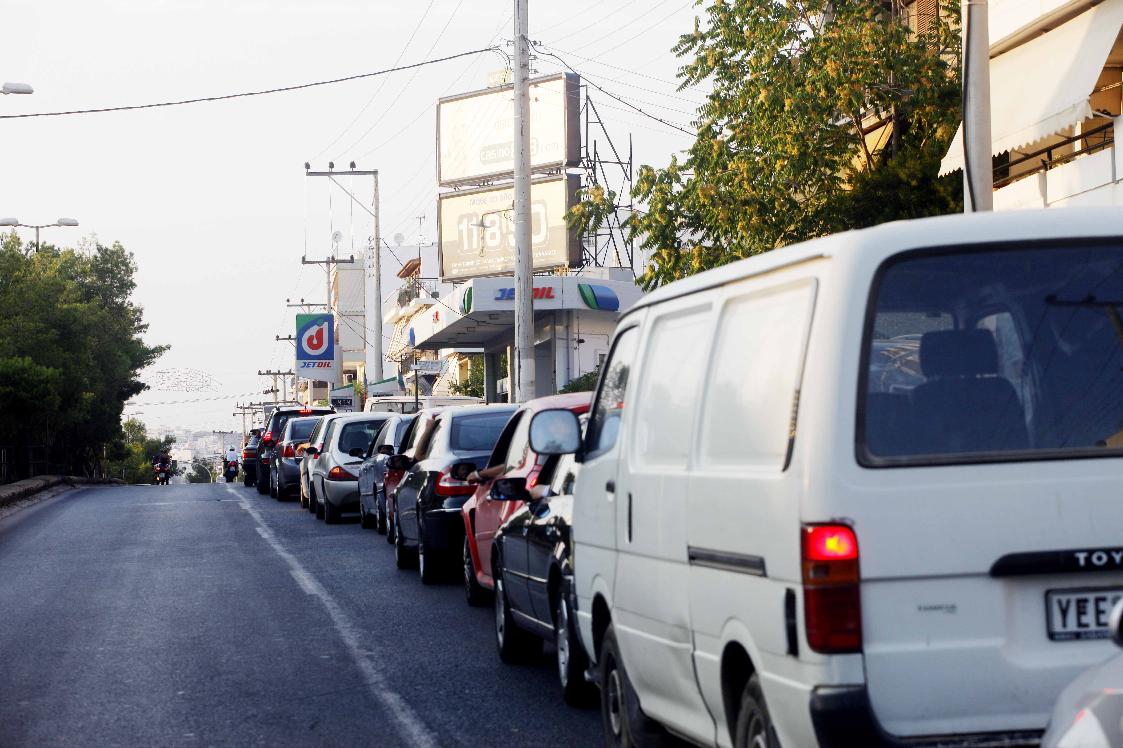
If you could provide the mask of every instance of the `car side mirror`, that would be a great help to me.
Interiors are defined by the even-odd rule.
[[[356,447],[348,450],[348,455],[352,457],[361,458],[365,457],[366,450],[360,447]]]
[[[1112,609],[1109,620],[1109,625],[1113,641],[1118,647],[1123,647],[1123,598],[1116,603]]]
[[[492,500],[505,501],[526,500],[528,497],[525,478],[500,478],[493,482],[488,498]]]
[[[401,454],[390,455],[387,461],[387,468],[392,470],[405,471],[409,470],[413,463],[409,457]]]
[[[319,450],[310,445],[305,448],[305,453],[310,456],[315,457],[319,455]]]
[[[378,447],[378,453],[384,455],[390,456],[394,454],[394,447],[389,444],[385,444]]]
[[[581,444],[581,431],[578,416],[568,409],[549,409],[538,412],[531,420],[529,438],[531,449],[538,454],[544,456],[577,453]]]
[[[452,465],[449,469],[449,473],[452,478],[459,481],[467,481],[468,477],[477,469],[476,464],[472,462],[459,462]]]

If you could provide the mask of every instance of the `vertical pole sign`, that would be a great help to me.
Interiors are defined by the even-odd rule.
[[[296,371],[298,376],[306,379],[338,384],[340,367],[336,358],[334,319],[332,314],[297,314],[296,319]]]

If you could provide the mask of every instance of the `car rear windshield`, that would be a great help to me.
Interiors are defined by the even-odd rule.
[[[498,439],[503,429],[513,412],[502,411],[496,412],[455,416],[450,427],[450,448],[455,451],[491,451]]]
[[[288,438],[293,441],[303,441],[307,439],[311,433],[319,419],[315,418],[301,418],[291,422]]]
[[[868,319],[863,363],[864,391],[859,398],[858,460],[870,466],[1118,455],[1123,442],[1123,247],[1098,244],[1062,247],[1040,246],[903,255],[884,265],[876,282]]]
[[[367,421],[357,421],[344,424],[340,432],[338,442],[338,451],[348,454],[354,449],[360,449],[365,453],[379,430],[386,419],[381,418]]]

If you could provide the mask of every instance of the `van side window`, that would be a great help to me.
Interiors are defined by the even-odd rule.
[[[693,436],[693,426],[702,392],[702,384],[709,345],[712,335],[710,306],[668,314],[657,318],[652,325],[646,348],[641,389],[636,398],[635,440],[634,445],[638,462],[656,465],[685,465]]]
[[[628,384],[638,344],[638,334],[634,327],[621,333],[616,340],[608,362],[586,432],[586,459],[594,458],[611,449],[616,443],[625,404]]]
[[[700,429],[702,464],[714,466],[755,466],[777,469],[785,467],[790,442],[794,437],[795,418],[804,354],[811,318],[815,289],[813,280],[732,299],[727,302],[721,312]]]

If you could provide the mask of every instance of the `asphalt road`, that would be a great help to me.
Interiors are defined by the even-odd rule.
[[[573,710],[562,703],[549,648],[540,664],[514,667],[501,664],[495,652],[490,608],[468,609],[459,585],[423,587],[415,572],[398,571],[385,538],[354,523],[326,527],[292,501],[281,503],[238,484],[90,488],[67,493],[0,519],[0,746],[112,745],[595,745],[602,740],[598,711]]]

